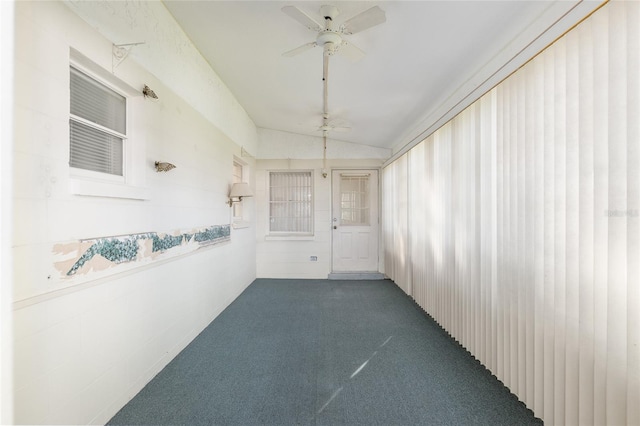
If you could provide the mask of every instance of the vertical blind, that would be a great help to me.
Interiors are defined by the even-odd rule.
[[[290,233],[309,234],[313,232],[312,225],[312,177],[309,171],[297,171],[293,172],[269,172],[269,206],[270,232],[279,233]]]
[[[126,98],[117,93],[71,66],[70,71],[70,165],[73,167],[123,176],[123,143],[126,131]]]
[[[385,272],[446,330],[488,368],[547,424],[640,424],[640,24],[640,2],[611,1],[427,139],[383,170]]]

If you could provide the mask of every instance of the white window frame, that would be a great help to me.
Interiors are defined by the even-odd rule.
[[[244,203],[246,199],[241,202],[233,203],[231,210],[232,210],[232,224],[234,229],[246,228],[250,226],[250,222],[248,216],[248,211],[244,207]],[[232,184],[242,182],[249,183],[249,167],[247,163],[234,155],[233,160]],[[236,176],[235,170],[238,166],[240,169],[240,176]]]
[[[77,50],[71,48],[69,65],[125,97],[126,101],[126,137],[123,141],[123,176],[70,167],[69,190],[73,195],[82,195],[121,198],[136,199],[149,199],[149,192],[145,185],[145,149],[144,138],[140,137],[135,121],[135,110],[141,107],[142,97],[141,91],[135,89],[92,61]],[[82,119],[68,113],[70,118],[81,123]],[[69,111],[70,97],[67,101],[67,111]]]
[[[103,126],[85,118],[74,114],[70,111],[70,127],[72,122],[77,123],[101,133],[114,136],[122,140],[122,175],[100,172],[88,169],[74,167],[70,165],[73,174],[81,176],[97,178],[115,182],[124,183],[127,171],[125,166],[127,155],[126,149],[129,144],[128,138],[129,116],[129,100],[125,94],[96,78],[89,73],[72,64],[70,64],[70,72],[74,70],[99,84],[104,87],[111,90],[124,98],[125,102],[124,106],[125,110],[125,125],[124,132],[121,133],[114,129]],[[72,141],[70,139],[70,146]]]
[[[278,239],[293,240],[297,239],[304,240],[313,239],[315,230],[315,190],[314,171],[307,169],[298,169],[294,170],[268,170],[266,178],[267,192],[266,204],[267,202],[266,217],[267,222],[266,227],[267,232],[266,239],[269,240],[280,240]],[[281,231],[271,231],[271,187],[270,182],[272,173],[308,173],[310,176],[311,191],[310,210],[310,215],[309,219],[311,228],[309,232]]]

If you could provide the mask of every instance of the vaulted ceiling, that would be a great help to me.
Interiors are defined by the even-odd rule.
[[[386,22],[344,38],[367,54],[355,63],[339,54],[330,57],[328,99],[329,118],[352,130],[345,133],[331,133],[332,138],[373,146],[399,149],[427,132],[449,115],[486,91],[598,5],[598,1],[364,1],[332,2],[341,12],[333,21],[337,27],[346,20],[374,6],[378,6],[386,13]],[[319,8],[328,1],[182,1],[164,0],[165,5],[202,54],[234,94],[258,127],[321,137],[323,98],[322,74],[323,56],[322,47],[312,48],[292,57],[284,57],[283,53],[314,40],[318,35],[280,10],[285,6],[294,5],[318,22],[323,23]]]

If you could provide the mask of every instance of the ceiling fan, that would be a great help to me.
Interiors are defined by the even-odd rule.
[[[330,5],[325,5],[320,8],[320,13],[324,20],[324,26],[295,6],[284,6],[282,11],[309,29],[318,33],[315,41],[307,43],[282,54],[288,57],[296,55],[317,46],[323,47],[324,55],[333,55],[336,51],[355,62],[363,57],[365,53],[349,41],[345,40],[343,36],[357,33],[387,21],[385,12],[377,6],[371,8],[343,22],[340,26],[336,27],[333,20],[340,12],[337,7]]]
[[[341,119],[334,119],[330,121],[328,114],[323,114],[323,122],[322,126],[318,127],[317,131],[327,132],[331,131],[338,132],[348,132],[352,129],[346,121]]]

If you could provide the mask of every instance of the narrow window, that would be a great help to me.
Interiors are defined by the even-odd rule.
[[[233,166],[233,177],[232,183],[239,183],[243,182],[243,165],[236,161],[234,161]],[[234,222],[239,222],[243,220],[243,203],[239,202],[233,204],[233,216]]]
[[[70,66],[70,167],[119,176],[124,176],[124,146],[126,139],[126,109],[127,99],[118,93],[84,73]]]
[[[293,234],[304,234],[309,235],[313,233],[312,182],[312,175],[310,171],[289,171],[285,172],[270,172],[269,177],[269,227],[270,233]]]

